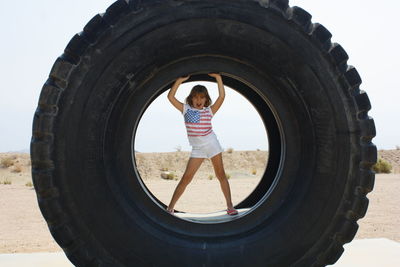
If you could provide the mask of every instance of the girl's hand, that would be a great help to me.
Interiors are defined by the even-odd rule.
[[[189,79],[190,77],[190,75],[182,77],[180,77],[176,80],[179,81],[181,83],[182,83]]]
[[[209,73],[208,75],[216,79],[219,78],[221,78],[221,75],[217,73]]]

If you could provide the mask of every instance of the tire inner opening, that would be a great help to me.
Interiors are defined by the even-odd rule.
[[[276,159],[280,157],[280,146],[276,144],[270,147],[271,137],[274,141],[279,133],[278,126],[271,130],[266,123],[265,102],[261,113],[260,107],[251,103],[252,97],[244,93],[243,88],[248,86],[240,82],[236,82],[241,88],[228,86],[232,78],[223,76],[226,95],[225,100],[218,112],[212,120],[213,128],[224,150],[222,154],[225,172],[230,184],[233,205],[239,210],[239,215],[235,216],[226,215],[226,202],[210,160],[205,159],[189,185],[175,207],[175,216],[182,219],[202,223],[215,223],[229,221],[244,216],[257,206],[257,202],[264,201],[269,190],[277,170]],[[157,206],[165,210],[179,181],[184,173],[191,149],[189,145],[182,115],[166,98],[170,87],[164,89],[146,105],[132,139],[134,165],[137,170],[144,190]],[[204,79],[205,75],[194,75],[188,82],[181,85],[176,94],[177,99],[184,103],[187,96],[194,85],[201,84],[206,86],[213,101],[218,97],[217,84],[208,79]]]

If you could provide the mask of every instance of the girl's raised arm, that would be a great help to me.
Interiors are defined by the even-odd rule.
[[[183,103],[176,99],[175,95],[177,90],[180,85],[180,84],[189,79],[190,76],[186,76],[188,77],[179,77],[175,82],[170,90],[168,94],[168,99],[174,107],[176,107],[182,114],[183,110]]]
[[[214,115],[217,111],[218,111],[222,104],[224,100],[225,96],[225,91],[224,86],[221,75],[219,74],[212,73],[208,75],[216,79],[218,86],[219,95],[217,99],[213,105],[211,106],[211,110]]]

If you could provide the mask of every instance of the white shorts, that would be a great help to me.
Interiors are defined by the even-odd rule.
[[[223,152],[223,150],[218,140],[216,139],[213,140],[204,145],[198,146],[192,146],[192,151],[190,157],[193,158],[211,158],[217,155],[222,152]]]

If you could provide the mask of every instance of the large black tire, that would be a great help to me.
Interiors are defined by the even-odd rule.
[[[352,240],[358,228],[357,220],[365,215],[368,204],[367,193],[373,189],[374,173],[369,169],[376,162],[376,147],[370,142],[375,135],[374,121],[367,115],[371,105],[366,94],[358,88],[362,82],[355,68],[347,65],[348,56],[340,45],[330,43],[331,34],[321,25],[311,23],[311,16],[299,7],[288,7],[288,1],[280,0],[237,1],[227,0],[165,0],[127,1],[121,0],[114,3],[104,14],[95,16],[68,44],[62,56],[57,59],[43,88],[34,120],[31,146],[32,174],[40,208],[53,236],[71,261],[78,266],[322,266],[335,263],[343,251],[343,244]],[[266,125],[270,147],[268,167],[259,185],[238,207],[249,207],[250,211],[236,219],[214,223],[197,223],[172,216],[163,210],[163,204],[148,192],[140,178],[134,160],[134,138],[137,125],[144,111],[153,100],[170,86],[177,76],[192,74],[192,80],[207,80],[207,72],[220,72],[226,84],[241,93],[252,102]]]

